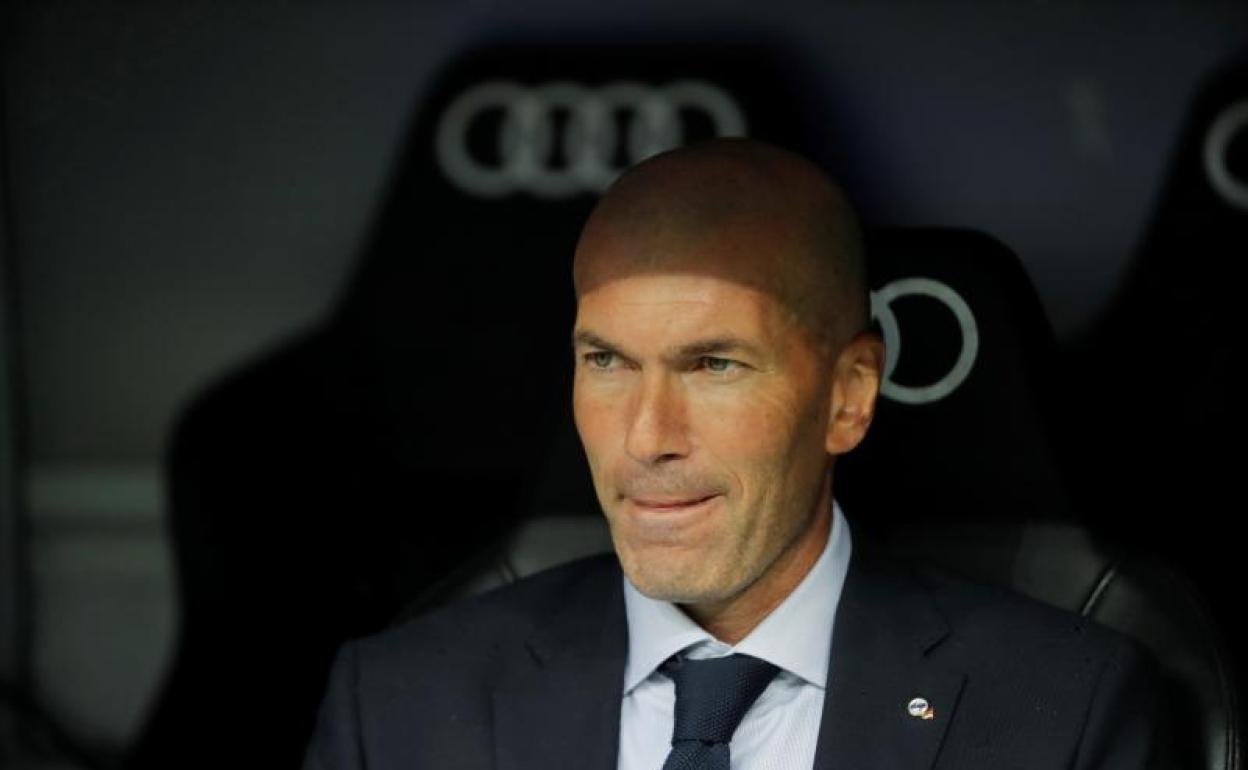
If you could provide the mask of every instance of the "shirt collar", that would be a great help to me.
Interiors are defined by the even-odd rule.
[[[852,549],[849,529],[839,505],[834,500],[832,527],[823,551],[803,580],[768,616],[731,650],[763,659],[822,689],[826,683],[829,664],[829,652],[836,610],[842,590]],[[629,638],[628,659],[625,668],[624,694],[628,694],[673,655],[692,645],[716,641],[674,604],[646,597],[624,577],[624,594]]]

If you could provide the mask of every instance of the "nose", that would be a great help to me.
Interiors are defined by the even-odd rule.
[[[634,460],[647,465],[659,464],[686,456],[690,451],[685,400],[681,385],[665,372],[651,372],[642,377],[634,395],[633,406],[626,439],[626,451]]]

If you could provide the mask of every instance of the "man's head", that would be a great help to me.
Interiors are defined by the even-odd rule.
[[[815,166],[791,153],[750,140],[718,140],[658,155],[626,172],[608,191],[589,218],[577,247],[573,272],[578,301],[574,411],[595,484],[622,566],[632,583],[646,595],[699,607],[725,607],[748,592],[789,591],[817,556],[830,520],[831,458],[856,446],[866,431],[878,388],[883,346],[865,330],[868,310],[860,236],[854,215],[843,195]]]

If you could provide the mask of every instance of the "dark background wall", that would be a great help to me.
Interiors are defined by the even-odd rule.
[[[999,237],[1021,255],[1060,336],[1068,339],[1091,322],[1112,296],[1150,213],[1188,102],[1202,77],[1248,44],[1248,7],[1242,3],[921,5],[907,4],[640,2],[614,5],[563,2],[13,3],[3,10],[5,181],[18,359],[27,500],[35,521],[36,662],[43,689],[70,721],[105,740],[121,740],[131,731],[160,668],[174,615],[162,536],[158,461],[174,415],[204,385],[324,314],[348,275],[432,72],[464,49],[492,39],[595,39],[756,33],[806,59],[821,76],[812,100],[833,113],[826,142],[851,147],[868,173],[850,180],[870,218],[886,223],[972,226]]]

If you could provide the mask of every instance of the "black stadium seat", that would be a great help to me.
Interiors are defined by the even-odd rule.
[[[1089,500],[1088,523],[1099,532],[1113,532],[1146,550],[1165,555],[1209,592],[1220,594],[1218,622],[1230,633],[1236,650],[1248,650],[1248,631],[1238,594],[1243,547],[1239,514],[1242,439],[1248,429],[1248,412],[1238,386],[1244,353],[1242,298],[1248,242],[1248,59],[1242,59],[1213,74],[1193,98],[1148,224],[1141,234],[1119,292],[1090,330],[1063,352],[1064,367],[1085,372],[1083,387],[1063,394],[1062,408],[1081,429],[1062,442],[1080,498]],[[1240,697],[1248,693],[1248,681],[1240,670]]]

